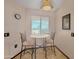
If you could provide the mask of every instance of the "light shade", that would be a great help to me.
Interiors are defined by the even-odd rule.
[[[49,10],[53,9],[49,6],[46,6],[42,7],[42,10]]]
[[[49,0],[43,0],[42,3],[42,8],[41,6],[42,10],[51,10],[52,8],[51,4],[50,4]]]

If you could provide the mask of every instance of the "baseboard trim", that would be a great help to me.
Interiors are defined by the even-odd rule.
[[[55,45],[56,48],[68,59],[71,59],[61,50],[60,49],[60,48]]]
[[[54,45],[54,47],[56,47],[67,59],[71,59],[61,50],[60,49],[58,46]],[[13,59],[17,56],[24,51],[24,50],[20,52],[10,59]],[[41,46],[40,48],[42,48]],[[49,46],[48,45],[48,47],[49,47]],[[29,47],[29,49],[30,49],[30,48]],[[37,47],[37,49],[38,49],[38,48]],[[25,48],[25,50],[26,50],[26,49]]]

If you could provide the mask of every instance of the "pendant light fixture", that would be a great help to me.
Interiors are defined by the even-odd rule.
[[[52,9],[52,6],[49,0],[42,0],[42,7],[41,5],[42,10],[47,10],[48,11]]]

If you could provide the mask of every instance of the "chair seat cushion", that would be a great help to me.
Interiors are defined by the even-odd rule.
[[[52,44],[46,44],[46,46],[50,46],[54,44]]]
[[[26,46],[34,45],[32,43],[25,41],[24,40],[23,45],[28,45]]]

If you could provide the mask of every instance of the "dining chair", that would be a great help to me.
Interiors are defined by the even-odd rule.
[[[47,59],[47,52],[45,42],[45,38],[40,38],[42,37],[36,39],[36,46],[35,44],[36,48],[41,48],[42,48],[45,53],[45,59]],[[36,50],[37,50],[38,49],[36,49]]]
[[[32,49],[34,46],[34,45],[29,38],[29,40],[27,40],[23,38],[23,34],[21,33],[20,32],[21,40],[21,44],[22,42],[21,47],[21,51],[24,50],[24,54],[28,53],[32,55],[31,56],[32,58],[30,59],[33,59],[33,54],[34,50]],[[26,50],[28,48],[32,48],[29,50],[31,50],[31,54],[30,51]],[[21,59],[22,54],[21,52],[20,59]]]
[[[51,50],[53,50],[55,57],[56,55],[55,46],[54,42],[55,38],[55,34],[57,33],[53,33],[53,35],[51,32],[50,37],[51,38],[46,39],[46,46],[50,46],[51,48]]]

